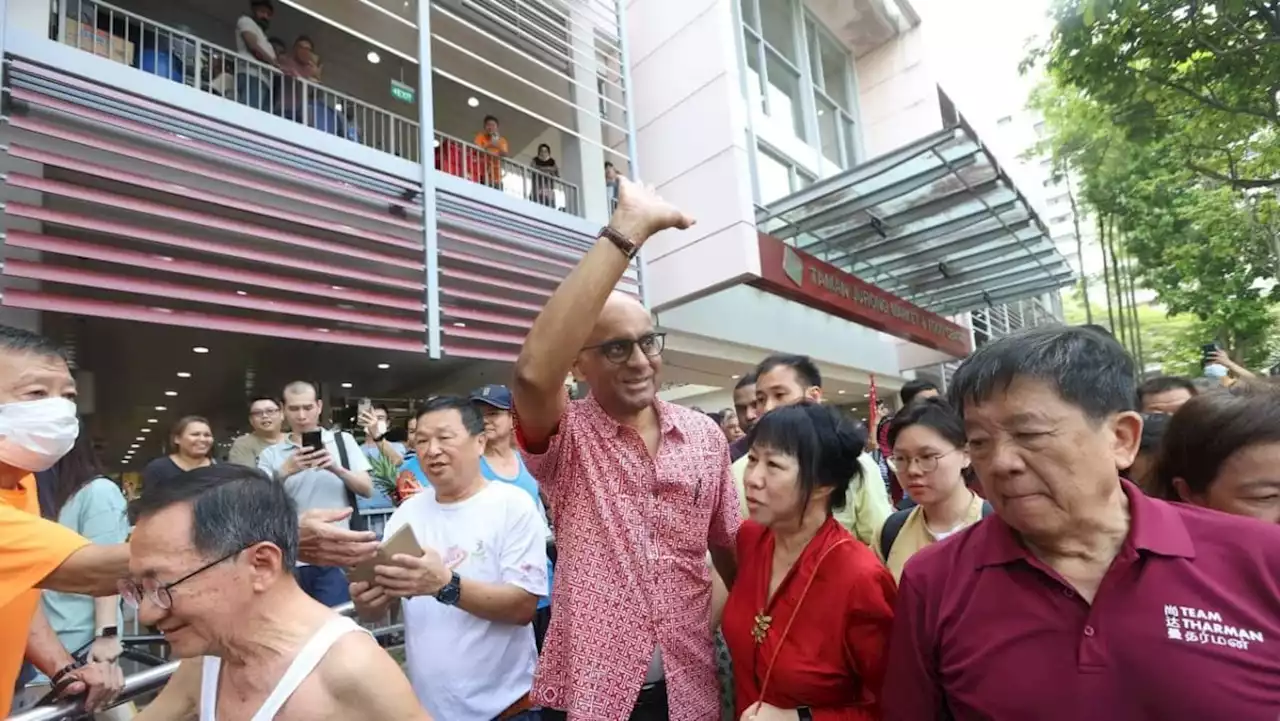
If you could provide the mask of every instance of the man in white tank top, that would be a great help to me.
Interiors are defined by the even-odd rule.
[[[360,626],[306,596],[293,577],[299,542],[297,513],[283,487],[254,469],[226,464],[202,468],[148,490],[130,511],[137,525],[131,540],[130,578],[120,583],[123,598],[137,607],[140,621],[163,632],[175,656],[184,660],[159,697],[137,717],[142,721],[341,721],[364,718],[391,721],[430,721],[394,660]]]

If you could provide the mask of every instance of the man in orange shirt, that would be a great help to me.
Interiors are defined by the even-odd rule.
[[[33,472],[47,470],[73,446],[79,431],[75,403],[75,385],[61,350],[41,336],[19,329],[0,326],[0,713],[7,713],[24,655],[66,695],[86,694],[85,707],[95,709],[109,703],[123,685],[122,675],[115,663],[95,663],[77,668],[38,608],[41,588],[90,595],[116,594],[116,581],[127,573],[128,555],[127,545],[97,546],[64,527],[41,518]]]
[[[500,133],[498,118],[492,115],[487,115],[484,120],[484,129],[476,134],[473,143],[489,155],[476,160],[475,168],[481,175],[476,181],[500,190],[502,186],[502,158],[509,156],[509,147],[508,142]]]

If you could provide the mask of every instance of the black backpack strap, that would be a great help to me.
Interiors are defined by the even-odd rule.
[[[344,432],[339,432],[335,434],[335,444],[337,448],[341,467],[347,470],[350,470],[349,458],[345,441],[347,434]]]
[[[887,518],[881,530],[880,537],[880,550],[883,558],[887,560],[892,546],[913,509],[905,509],[893,513]]]
[[[367,520],[360,513],[356,493],[346,486],[347,499],[352,511],[349,521],[349,528],[354,531],[362,531],[367,530]],[[350,466],[346,442],[347,434],[340,431],[335,434],[335,442],[338,452],[340,464],[343,469],[350,470]]]

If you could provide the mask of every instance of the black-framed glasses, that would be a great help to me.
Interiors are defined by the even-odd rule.
[[[895,455],[888,458],[888,466],[896,473],[906,473],[912,462],[917,464],[921,472],[926,474],[931,473],[937,469],[940,459],[959,451],[961,449],[954,449],[945,453],[927,455],[913,458]]]
[[[619,339],[607,341],[596,345],[584,347],[583,351],[592,350],[596,351],[608,361],[615,364],[625,363],[634,354],[634,349],[638,346],[644,355],[651,358],[661,354],[665,345],[665,333],[650,333],[635,339]]]
[[[257,543],[254,542],[205,565],[170,583],[162,585],[149,585],[130,579],[122,579],[117,582],[117,590],[124,601],[134,608],[138,608],[145,597],[159,608],[165,610],[171,609],[172,605],[171,590],[177,586],[206,571],[224,562],[233,558]]]

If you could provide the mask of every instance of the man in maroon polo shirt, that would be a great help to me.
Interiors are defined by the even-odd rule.
[[[949,397],[965,419],[972,463],[997,513],[969,529],[921,551],[907,563],[901,582],[883,703],[888,721],[1055,721],[1276,720],[1280,713],[1280,527],[1148,498],[1118,473],[1133,462],[1143,425],[1134,409],[1135,369],[1131,358],[1113,338],[1078,328],[1051,327],[1001,339],[980,348],[956,371]]]

